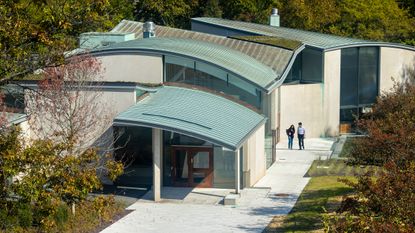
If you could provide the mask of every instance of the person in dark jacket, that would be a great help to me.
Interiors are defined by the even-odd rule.
[[[289,127],[286,131],[288,138],[288,149],[292,149],[294,136],[295,134],[295,129],[294,125],[291,125],[290,128]]]

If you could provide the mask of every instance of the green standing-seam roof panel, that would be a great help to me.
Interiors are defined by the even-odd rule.
[[[170,54],[180,56],[185,56],[203,61],[224,69],[232,73],[265,90],[268,84],[269,84],[279,77],[279,76],[274,70],[252,57],[228,47],[208,42],[190,39],[174,38],[155,38],[138,39],[114,44],[94,50],[93,52],[111,51],[120,50],[133,50],[163,54]]]
[[[279,76],[277,79],[281,78],[281,73],[282,75],[293,57],[293,50],[284,48],[245,41],[238,39],[233,39],[222,36],[174,28],[164,26],[156,25],[155,28],[156,37],[168,37],[189,39],[214,43],[236,50],[254,58],[258,61],[272,68]],[[137,39],[143,37],[142,28],[143,30],[143,23],[134,21],[123,20],[110,32],[117,33],[134,33]]]
[[[338,36],[334,35],[289,28],[281,27],[238,21],[229,20],[218,18],[198,17],[200,18],[192,18],[193,22],[203,23],[222,27],[234,30],[242,31],[258,35],[275,36],[284,38],[294,40],[300,41],[309,46],[316,47],[322,49],[327,49],[339,47],[344,47],[349,45],[370,44],[383,44],[387,45],[392,43],[380,42],[372,41]]]
[[[152,93],[125,111],[120,113],[114,120],[114,125],[133,125],[156,128],[176,132],[197,138],[234,150],[238,149],[251,134],[255,132],[257,128],[265,124],[266,118],[250,109],[223,97],[197,90],[170,86],[159,87],[156,92]]]

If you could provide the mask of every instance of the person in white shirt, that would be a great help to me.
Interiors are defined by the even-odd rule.
[[[297,129],[299,144],[299,148],[300,150],[304,149],[304,143],[305,133],[305,129],[302,127],[302,123],[300,121],[298,124],[298,131]]]

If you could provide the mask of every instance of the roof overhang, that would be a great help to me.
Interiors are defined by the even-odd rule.
[[[133,106],[118,115],[113,122],[115,126],[138,126],[156,128],[174,132],[197,138],[233,150],[239,149],[247,139],[261,127],[265,124],[267,118],[250,109],[223,97],[198,90],[168,86],[164,86],[159,88]]]

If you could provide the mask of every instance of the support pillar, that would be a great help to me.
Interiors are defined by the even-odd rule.
[[[235,151],[235,193],[238,194],[240,193],[240,151],[239,149]]]
[[[162,158],[162,130],[160,129],[153,128],[152,131],[152,140],[153,162],[153,199],[156,203],[157,202],[161,200],[161,174]]]

